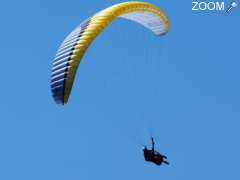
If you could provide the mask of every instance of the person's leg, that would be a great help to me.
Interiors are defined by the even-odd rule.
[[[162,162],[168,165],[169,165],[169,162],[168,162],[164,160]]]

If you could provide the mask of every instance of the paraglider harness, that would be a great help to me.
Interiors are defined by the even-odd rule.
[[[163,163],[169,165],[169,163],[164,159],[168,159],[167,158],[165,155],[161,155],[159,152],[155,151],[154,147],[155,143],[153,138],[151,138],[152,142],[152,148],[151,150],[147,149],[146,145],[143,150],[144,154],[144,157],[146,161],[152,162],[156,164],[157,165],[161,165]]]

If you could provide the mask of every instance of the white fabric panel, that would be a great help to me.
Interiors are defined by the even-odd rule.
[[[140,24],[141,24],[152,31],[157,35],[161,35],[165,33],[166,33],[166,29],[163,21],[160,17],[152,13],[147,11],[142,11],[144,12],[133,12],[127,13],[123,15],[119,16],[119,17],[134,21]]]

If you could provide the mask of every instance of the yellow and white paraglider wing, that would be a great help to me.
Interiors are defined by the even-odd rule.
[[[98,36],[100,32],[112,22],[115,18],[119,17],[134,21],[138,23],[151,30],[154,34],[159,35],[164,35],[168,30],[169,26],[168,19],[162,11],[158,8],[148,3],[142,2],[125,2],[110,7],[101,11],[83,22],[74,30],[70,33],[62,43],[58,50],[55,58],[53,62],[52,72],[51,77],[51,89],[53,97],[56,103],[61,104],[66,104],[68,100],[72,87],[77,69],[80,62],[85,52],[90,45],[93,40]]]

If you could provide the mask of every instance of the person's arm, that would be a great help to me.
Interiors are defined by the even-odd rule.
[[[152,142],[152,151],[154,152],[155,151],[154,148],[154,143],[155,145],[153,137],[151,138]]]

